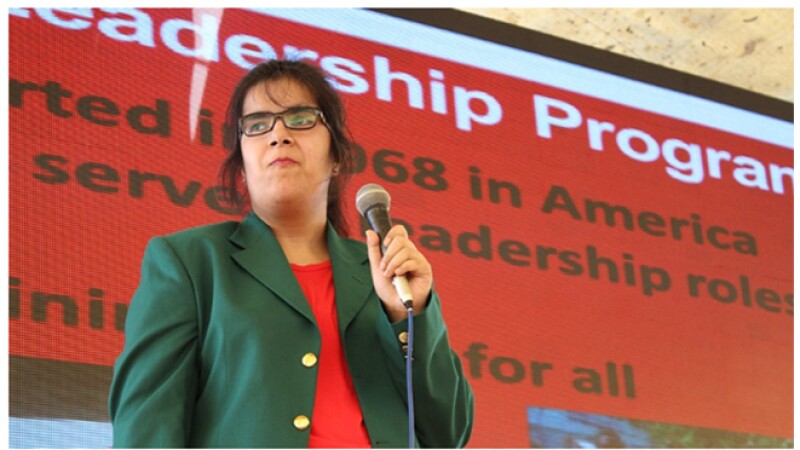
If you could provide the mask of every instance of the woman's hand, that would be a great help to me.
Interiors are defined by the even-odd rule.
[[[374,287],[383,304],[384,308],[393,323],[407,317],[407,310],[404,306],[392,282],[393,276],[404,275],[408,280],[412,295],[415,314],[419,314],[425,307],[432,288],[432,273],[431,266],[425,257],[417,249],[413,242],[409,239],[407,231],[402,225],[394,225],[385,237],[384,242],[386,249],[385,255],[381,256],[379,237],[374,231],[368,230],[366,234],[369,260]]]

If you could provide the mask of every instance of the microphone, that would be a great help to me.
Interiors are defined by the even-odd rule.
[[[382,255],[386,250],[383,244],[383,240],[391,228],[392,225],[389,213],[391,199],[387,191],[378,184],[368,183],[361,187],[356,194],[356,205],[358,212],[369,222],[371,229],[378,234],[380,241],[381,251]],[[401,300],[406,308],[413,308],[413,301],[409,284],[406,276],[393,276],[392,281]]]

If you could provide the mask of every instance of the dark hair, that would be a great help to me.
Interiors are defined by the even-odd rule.
[[[331,179],[328,190],[327,217],[340,236],[348,236],[347,222],[343,209],[342,194],[351,173],[352,145],[345,122],[345,112],[341,101],[337,93],[326,79],[322,70],[306,62],[298,60],[272,60],[253,67],[238,83],[235,87],[228,106],[223,127],[223,144],[228,154],[221,166],[219,176],[226,195],[225,201],[238,209],[243,209],[249,196],[240,178],[243,167],[243,161],[238,121],[242,114],[245,96],[252,87],[265,81],[290,80],[298,82],[308,89],[322,112],[331,135],[331,150],[334,160],[339,166],[338,174]]]

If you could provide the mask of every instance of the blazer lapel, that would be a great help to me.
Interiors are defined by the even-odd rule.
[[[340,335],[344,337],[346,329],[370,297],[373,287],[367,254],[363,247],[354,242],[346,240],[340,237],[332,226],[328,223],[327,239],[333,270],[337,312]]]
[[[230,236],[229,240],[243,249],[232,254],[232,258],[244,269],[282,300],[288,304],[312,322],[316,324],[312,311],[298,283],[280,246],[270,228],[251,211],[248,216],[242,221],[236,231]]]

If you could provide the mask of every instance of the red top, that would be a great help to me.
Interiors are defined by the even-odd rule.
[[[332,267],[330,261],[304,266],[290,265],[310,305],[317,322],[321,335],[321,350],[318,356],[318,368],[315,401],[311,421],[309,448],[370,448],[371,446],[357,396],[345,357],[338,328]]]

